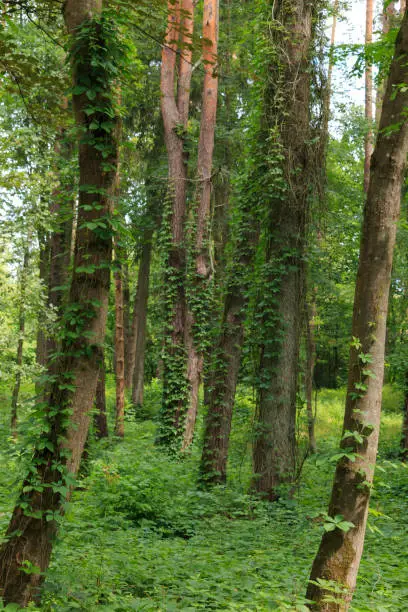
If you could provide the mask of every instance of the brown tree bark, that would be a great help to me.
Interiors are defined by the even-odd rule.
[[[95,414],[94,418],[95,436],[97,440],[108,437],[108,429],[106,405],[106,394],[105,390],[106,382],[106,371],[104,357],[102,354],[96,391],[95,404]]]
[[[379,132],[371,163],[370,181],[365,205],[359,264],[355,294],[352,333],[354,339],[350,352],[348,389],[341,446],[346,453],[355,452],[355,461],[346,456],[337,464],[328,514],[332,517],[341,515],[354,526],[346,533],[338,529],[324,534],[312,569],[307,598],[315,602],[310,609],[329,611],[347,610],[351,602],[363,549],[369,501],[378,444],[384,365],[384,353],[389,292],[396,232],[400,209],[401,193],[408,150],[408,121],[406,115],[408,93],[399,86],[408,82],[408,12],[406,12],[397,38],[383,105]],[[314,583],[320,579],[331,581],[345,589],[344,596],[337,595],[338,603],[325,600],[328,590]]]
[[[21,381],[21,370],[23,362],[23,351],[25,331],[26,310],[26,306],[25,302],[26,298],[26,293],[29,258],[29,244],[27,244],[24,250],[23,260],[20,275],[20,292],[18,338],[16,361],[16,366],[17,366],[14,386],[13,388],[11,406],[11,415],[10,426],[13,437],[17,438],[18,403]],[[28,243],[30,240],[30,232],[27,238]]]
[[[211,271],[209,257],[209,232],[212,184],[212,166],[216,120],[218,89],[217,60],[218,46],[218,0],[205,0],[203,16],[203,60],[205,73],[203,85],[201,119],[198,153],[197,170],[199,184],[196,195],[196,225],[194,241],[195,265],[195,273],[196,277],[192,287],[193,299],[197,301],[197,297],[201,295],[201,301],[195,309],[189,305],[186,322],[187,374],[189,386],[189,396],[184,438],[182,447],[184,451],[192,444],[198,408],[199,392],[204,361],[204,350],[194,332],[195,325],[202,323],[208,314],[207,310],[209,306],[205,299],[205,293],[210,281]],[[198,316],[202,321],[197,321]]]
[[[383,35],[388,34],[392,25],[393,20],[396,14],[395,0],[390,2],[390,3],[383,7],[382,20],[382,31]],[[386,81],[383,78],[378,85],[376,95],[375,118],[377,126],[378,126],[380,120],[383,98],[384,97]]]
[[[281,58],[283,72],[280,85],[284,102],[278,111],[281,149],[284,158],[282,168],[285,183],[288,187],[281,196],[271,202],[266,260],[269,271],[265,277],[264,294],[268,301],[259,324],[263,331],[260,349],[258,400],[253,449],[254,490],[269,500],[277,499],[281,485],[292,481],[296,470],[296,403],[298,372],[298,360],[303,310],[304,266],[302,262],[306,235],[306,223],[308,212],[311,167],[309,155],[310,125],[310,100],[311,66],[309,54],[312,37],[312,23],[315,3],[303,0],[284,2],[279,5],[276,18],[284,25],[285,37],[277,42],[278,46],[284,48]]]
[[[369,183],[370,163],[373,150],[373,138],[374,138],[372,125],[373,123],[373,69],[371,63],[366,60],[365,75],[365,117],[367,124],[367,133],[365,137],[365,151],[364,174],[364,190],[367,194]],[[373,36],[373,0],[366,0],[366,21],[365,44],[369,46],[372,42]]]
[[[165,140],[169,165],[169,195],[171,199],[171,210],[169,222],[171,235],[166,270],[165,284],[171,295],[170,313],[165,332],[163,367],[163,396],[160,426],[157,439],[158,443],[170,446],[178,439],[184,430],[186,390],[185,335],[186,309],[185,278],[186,257],[185,244],[186,189],[187,173],[187,158],[184,152],[185,133],[187,129],[192,68],[192,39],[194,24],[194,0],[182,0],[176,5],[168,0],[168,26],[162,54],[161,81],[161,103]],[[177,82],[177,99],[175,92],[176,59],[180,57]],[[180,41],[180,54],[176,53]]]
[[[145,235],[145,241],[143,245],[138,275],[138,280],[137,291],[135,301],[135,308],[134,317],[136,321],[136,335],[133,377],[132,400],[133,405],[138,406],[143,406],[144,390],[144,372],[145,352],[147,333],[147,317],[149,290],[150,274],[150,266],[151,260],[153,231],[149,230]]]
[[[90,103],[85,93],[72,95],[76,122],[81,139],[79,146],[79,164],[80,168],[78,222],[72,283],[65,311],[65,336],[55,376],[48,391],[47,429],[38,441],[32,460],[33,471],[26,477],[18,503],[13,512],[6,534],[6,539],[0,550],[0,593],[5,603],[17,603],[23,607],[38,596],[51,555],[53,538],[57,530],[55,515],[62,512],[65,495],[69,482],[59,468],[66,469],[73,474],[77,473],[88,432],[96,389],[105,331],[109,291],[112,242],[110,232],[95,232],[92,228],[96,220],[110,221],[112,210],[112,198],[118,163],[117,129],[103,135],[105,156],[91,143],[96,134],[88,129],[90,120],[85,112]],[[67,0],[64,5],[64,16],[68,31],[72,34],[82,22],[101,14],[102,4],[100,0]],[[94,67],[90,64],[88,51],[83,51],[82,62],[76,61],[72,66],[74,84],[81,83],[80,76],[86,74],[92,80]],[[106,99],[96,95],[95,104],[106,104]],[[23,566],[28,566],[28,572],[22,571]],[[118,122],[115,117],[112,122],[117,126]]]
[[[138,341],[139,328],[141,328],[142,337],[146,332],[142,327],[146,325],[147,319],[147,305],[149,289],[151,252],[154,230],[153,225],[149,218],[149,211],[146,220],[147,224],[143,234],[143,242],[139,265],[137,285],[134,301],[130,334],[128,355],[129,361],[127,372],[126,388],[132,388],[132,397],[135,386],[135,374],[136,362],[138,362],[139,374],[141,361],[143,359],[143,370],[144,368],[144,348],[143,341],[141,347],[143,355],[139,354],[137,345]]]
[[[125,390],[125,353],[124,330],[123,288],[123,280],[122,275],[123,267],[120,258],[118,242],[116,242],[116,267],[114,275],[115,285],[115,369],[116,391],[115,431],[115,435],[122,438],[124,437]]]
[[[124,261],[123,268],[123,311],[124,327],[124,331],[125,375],[125,389],[128,388],[126,385],[128,375],[129,363],[129,356],[131,344],[131,336],[130,313],[130,298],[129,275],[129,270],[128,263]]]
[[[312,299],[310,308],[306,302],[306,368],[305,379],[306,397],[309,443],[309,452],[316,453],[317,448],[316,444],[315,429],[315,417],[313,409],[313,386],[316,355],[315,328],[316,306],[316,302],[314,298]]]

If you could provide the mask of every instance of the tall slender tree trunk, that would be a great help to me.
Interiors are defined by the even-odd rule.
[[[365,151],[364,174],[364,191],[368,192],[371,156],[373,152],[373,95],[373,71],[372,64],[368,61],[366,61],[365,74],[365,117],[367,124],[367,132],[365,138]],[[372,42],[373,36],[373,0],[366,0],[366,21],[365,44],[369,46]]]
[[[138,283],[135,304],[136,332],[135,353],[133,375],[132,402],[135,406],[142,406],[144,395],[144,372],[145,352],[147,332],[147,316],[149,289],[153,231],[150,230],[143,245],[138,276]]]
[[[93,117],[89,110],[89,100],[85,93],[73,94],[73,103],[80,141],[79,148],[79,167],[80,171],[78,221],[73,275],[69,298],[65,310],[65,333],[56,375],[50,383],[46,415],[47,427],[38,442],[32,461],[32,470],[25,480],[20,497],[12,514],[5,541],[0,550],[0,593],[5,603],[17,603],[23,607],[38,596],[51,555],[53,539],[57,530],[56,516],[62,512],[66,492],[71,485],[67,473],[77,474],[88,431],[99,373],[105,331],[109,292],[112,243],[110,231],[101,232],[99,225],[103,220],[109,228],[112,211],[112,201],[118,164],[118,121],[108,100],[113,88],[113,76],[101,72],[103,62],[91,61],[98,48],[105,48],[104,30],[109,24],[93,21],[101,15],[102,4],[100,0],[67,0],[64,5],[64,16],[68,31],[73,37],[73,55],[72,68],[74,85],[105,86],[105,91],[96,95],[93,105],[102,108],[109,106],[106,113],[99,110],[95,119],[112,121],[115,128],[107,133],[88,130]],[[86,20],[95,37],[101,38],[96,47],[94,37],[91,45],[85,36],[75,37],[76,30]],[[99,143],[103,140],[103,152],[93,145],[95,137]],[[96,221],[98,231],[93,230]]]
[[[50,253],[48,237],[45,232],[38,232],[39,252],[39,277],[41,282],[41,286],[44,292],[44,302],[45,302],[46,295],[48,299],[48,287],[49,283],[48,279],[49,271],[49,263]],[[38,364],[45,367],[47,360],[46,333],[45,332],[46,318],[44,315],[44,308],[41,308],[38,317],[38,324],[36,346],[36,360]],[[36,392],[39,393],[39,386],[36,382]]]
[[[129,270],[128,263],[124,261],[123,266],[123,307],[124,329],[124,346],[125,374],[125,389],[129,387],[126,386],[127,381],[129,365],[130,351],[131,346],[130,342],[131,338],[130,313],[130,298],[129,275]]]
[[[392,1],[384,5],[382,15],[382,31],[383,35],[388,34],[392,25],[393,19],[396,13],[395,1]],[[375,114],[375,120],[377,127],[381,116],[382,104],[385,91],[386,81],[387,80],[383,79],[379,82],[377,89],[376,95]]]
[[[132,388],[132,402],[135,404],[133,394],[135,387],[135,376],[136,361],[140,372],[140,366],[142,360],[144,369],[144,343],[138,348],[142,350],[143,356],[137,350],[139,328],[142,335],[146,336],[146,330],[142,328],[147,324],[147,308],[149,289],[152,243],[154,230],[149,220],[147,226],[143,234],[143,241],[139,264],[138,277],[133,309],[129,345],[129,362],[127,375],[131,379],[126,381],[126,388]],[[140,404],[137,400],[136,404]]]
[[[316,303],[315,298],[312,298],[310,307],[306,304],[306,322],[306,369],[305,378],[306,400],[308,427],[309,445],[309,451],[314,454],[317,450],[315,432],[315,417],[313,409],[313,386],[316,354],[315,331]]]
[[[266,275],[263,290],[267,301],[259,322],[262,332],[260,347],[259,380],[256,421],[253,447],[254,491],[271,500],[277,499],[281,485],[292,481],[296,468],[296,403],[298,372],[298,360],[303,310],[304,266],[302,262],[306,235],[306,222],[308,214],[310,164],[308,142],[310,138],[310,101],[311,65],[309,55],[312,38],[313,15],[315,3],[301,0],[294,2],[283,2],[277,9],[277,19],[284,25],[285,37],[277,44],[285,46],[281,59],[283,70],[280,85],[284,102],[275,114],[281,114],[279,139],[284,159],[282,169],[287,188],[271,204],[269,223],[268,243],[266,251]]]
[[[102,354],[96,391],[95,404],[95,414],[94,418],[95,436],[97,440],[108,437],[108,425],[107,421],[106,398],[106,370],[105,365],[104,356]]]
[[[124,326],[123,289],[123,270],[118,243],[116,243],[115,251],[116,259],[116,267],[114,275],[115,285],[115,368],[116,390],[115,432],[115,435],[122,438],[124,437],[125,390],[125,349]]]
[[[165,140],[169,165],[169,187],[170,209],[167,221],[170,232],[164,283],[166,291],[167,312],[163,356],[163,395],[160,424],[157,442],[179,451],[179,442],[184,432],[187,390],[185,347],[186,297],[185,288],[186,258],[185,235],[187,157],[184,151],[185,134],[188,120],[192,66],[192,39],[194,23],[194,0],[181,0],[179,6],[168,0],[168,26],[162,54],[161,81],[161,103]],[[180,58],[177,83],[177,96],[175,96],[176,57]],[[176,53],[180,41],[180,54]]]
[[[307,598],[315,602],[310,609],[329,611],[347,610],[351,602],[363,549],[371,487],[377,452],[380,423],[387,313],[394,247],[408,147],[408,121],[406,115],[408,93],[400,85],[408,82],[408,13],[406,11],[397,39],[384,99],[379,132],[371,163],[370,181],[365,205],[358,274],[356,284],[352,331],[353,341],[350,352],[348,389],[341,446],[355,452],[355,460],[344,457],[337,464],[328,514],[332,517],[341,515],[354,526],[346,533],[338,529],[324,534],[312,569]],[[345,588],[345,594],[335,596],[342,602],[336,603],[327,598],[328,589],[318,585],[319,578]]]
[[[206,295],[209,289],[211,271],[209,257],[209,232],[212,186],[212,168],[218,92],[217,58],[218,48],[218,0],[205,0],[203,16],[203,59],[205,72],[202,97],[202,105],[197,170],[199,185],[196,196],[196,227],[194,240],[195,266],[195,274],[187,317],[186,330],[186,345],[188,357],[187,372],[189,387],[189,400],[183,444],[184,450],[190,446],[193,439],[198,407],[200,385],[204,361],[204,347],[199,339],[207,325],[209,303]],[[194,332],[196,325],[199,329],[198,334]]]
[[[26,292],[29,258],[29,244],[27,244],[24,250],[23,260],[20,277],[19,316],[18,340],[16,362],[16,373],[12,396],[11,407],[11,423],[10,421],[12,436],[17,437],[18,406],[19,394],[20,391],[23,359],[23,350],[25,331],[26,309]],[[27,239],[28,243],[30,240],[30,232]]]

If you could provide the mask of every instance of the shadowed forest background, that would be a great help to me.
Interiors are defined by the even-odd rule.
[[[408,146],[408,11],[405,1],[361,2],[366,21],[364,42],[346,44],[337,42],[338,29],[350,14],[350,3],[340,0],[163,0],[128,2],[120,0],[9,0],[0,7],[0,609],[50,611],[86,610],[405,611],[407,607],[408,377],[408,209],[406,173]],[[364,80],[364,106],[355,90],[348,99],[335,89]]]

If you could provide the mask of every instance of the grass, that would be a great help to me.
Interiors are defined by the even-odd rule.
[[[200,448],[197,442],[190,455],[179,461],[171,461],[154,447],[155,417],[160,400],[160,387],[155,383],[148,389],[143,421],[129,420],[126,425],[126,436],[123,442],[111,440],[92,445],[88,473],[83,479],[63,522],[44,589],[41,611],[109,611],[236,610],[245,611],[302,610],[305,590],[312,561],[321,537],[322,527],[312,516],[326,511],[334,468],[330,458],[339,443],[345,390],[323,390],[318,394],[317,435],[319,454],[306,460],[300,483],[293,498],[273,504],[260,503],[246,495],[250,469],[250,445],[253,404],[250,394],[240,388],[234,419],[230,459],[230,484],[210,493],[198,491],[195,486]],[[408,563],[407,520],[408,471],[397,458],[401,421],[399,409],[401,397],[390,387],[386,387],[378,467],[365,549],[353,606],[354,611],[406,611],[408,592],[405,570]],[[24,467],[24,455],[20,446],[3,436],[0,442],[0,461],[5,468],[0,473],[0,527],[6,526]],[[7,426],[9,397],[3,393],[0,408],[1,425]],[[108,386],[108,399],[112,418],[114,391],[111,380]],[[22,396],[30,397],[30,388],[25,387]]]

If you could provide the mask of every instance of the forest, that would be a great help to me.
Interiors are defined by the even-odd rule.
[[[0,0],[0,610],[50,612],[218,610],[242,611],[405,612],[408,608],[408,210],[408,6],[402,0]]]

